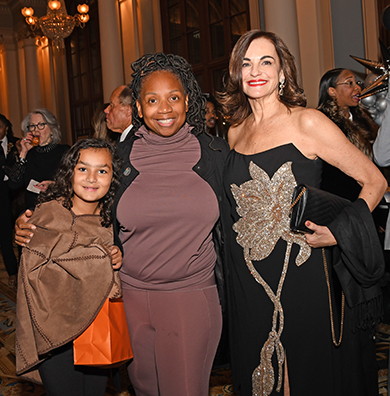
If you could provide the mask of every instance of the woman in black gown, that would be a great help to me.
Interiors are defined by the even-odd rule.
[[[272,33],[251,30],[243,35],[237,43],[231,55],[227,90],[221,99],[225,113],[231,122],[228,138],[231,149],[225,169],[225,187],[230,205],[225,217],[227,256],[229,273],[228,284],[230,308],[231,354],[234,383],[241,396],[279,394],[299,396],[311,395],[322,396],[368,395],[360,372],[348,373],[349,367],[343,367],[343,356],[353,344],[349,339],[354,333],[344,333],[341,347],[335,347],[332,340],[338,344],[340,331],[340,304],[333,293],[333,324],[330,320],[330,307],[321,247],[336,245],[338,241],[329,229],[308,221],[305,225],[315,233],[304,235],[290,232],[289,215],[293,187],[302,182],[319,188],[321,177],[322,159],[332,164],[356,179],[362,186],[358,208],[367,218],[386,190],[386,181],[368,158],[352,145],[341,131],[326,117],[315,109],[304,109],[307,101],[297,83],[297,74],[292,56],[281,39]],[[378,290],[373,286],[372,298]],[[346,312],[344,322],[350,320]],[[332,338],[332,325],[336,332]]]

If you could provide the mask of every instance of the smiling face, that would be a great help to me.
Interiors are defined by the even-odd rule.
[[[273,95],[277,98],[279,87],[279,82],[285,79],[280,64],[279,58],[273,43],[265,38],[259,38],[252,41],[244,57],[242,67],[242,83],[244,93],[250,98],[257,99]]]
[[[185,122],[188,109],[188,95],[186,95],[182,84],[176,75],[168,71],[156,71],[147,76],[143,82],[139,98],[136,103],[139,116],[144,118],[145,124],[151,132],[164,137],[168,137],[174,135],[182,127]]]
[[[336,83],[335,87],[330,87],[328,91],[329,91],[329,95],[333,97],[336,101],[339,107],[343,109],[347,109],[350,107],[356,107],[359,102],[359,95],[361,91],[360,87],[356,83],[356,77],[354,73],[349,70],[345,69],[340,74]]]
[[[73,183],[73,188],[74,194],[72,198],[73,206],[73,211],[77,214],[96,214],[98,208],[99,200],[105,196],[109,190],[113,176],[112,159],[110,152],[106,149],[101,149],[90,148],[81,150],[78,162],[74,170]]]
[[[34,137],[38,137],[39,139],[39,146],[44,146],[50,143],[51,143],[52,139],[51,135],[51,131],[50,127],[49,127],[41,114],[37,114],[33,113],[30,117],[29,125],[36,125],[35,129],[32,133]],[[38,129],[38,124],[45,124],[43,129],[42,130]]]

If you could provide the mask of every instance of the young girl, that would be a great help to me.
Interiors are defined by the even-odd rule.
[[[112,145],[99,139],[87,139],[77,142],[64,156],[54,182],[39,198],[39,204],[30,220],[36,227],[34,240],[23,249],[19,272],[20,279],[17,296],[16,369],[17,374],[35,382],[43,382],[47,395],[97,396],[104,395],[108,375],[107,370],[91,367],[75,366],[73,362],[73,340],[85,330],[94,319],[107,298],[119,297],[121,292],[117,269],[121,266],[121,253],[117,247],[110,247],[113,241],[111,207],[119,181],[119,160]]]

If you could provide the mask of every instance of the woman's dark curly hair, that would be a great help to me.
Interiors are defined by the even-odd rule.
[[[306,98],[302,88],[298,85],[297,73],[294,58],[281,38],[274,33],[257,30],[251,30],[242,35],[235,45],[231,54],[229,65],[229,74],[226,86],[226,92],[218,94],[218,98],[223,108],[224,114],[231,125],[236,126],[242,123],[252,112],[248,99],[243,91],[242,80],[242,70],[243,60],[250,45],[253,41],[260,38],[264,38],[270,41],[274,46],[279,58],[281,68],[284,72],[285,84],[283,91],[283,95],[278,97],[280,101],[289,109],[296,106],[306,107]]]
[[[186,95],[188,95],[188,111],[186,115],[186,122],[195,128],[191,131],[196,135],[206,131],[205,120],[205,110],[207,101],[199,86],[191,69],[191,67],[185,59],[177,55],[160,53],[154,54],[146,54],[132,64],[133,73],[132,76],[132,81],[129,86],[132,90],[133,94],[133,103],[132,122],[136,131],[143,124],[143,120],[139,117],[136,103],[139,99],[145,77],[156,71],[168,71],[176,75],[183,86]]]
[[[112,205],[114,201],[116,192],[120,184],[120,169],[122,161],[116,153],[115,147],[110,143],[101,139],[91,138],[77,141],[63,157],[54,179],[54,183],[50,184],[46,192],[39,195],[38,204],[53,200],[59,200],[65,208],[69,210],[73,207],[72,198],[74,194],[72,183],[73,181],[74,171],[79,159],[81,150],[90,149],[107,149],[111,155],[112,160],[113,176],[109,190],[105,196],[101,198],[99,202],[101,221],[102,226],[107,227],[111,224],[113,219],[111,209]]]

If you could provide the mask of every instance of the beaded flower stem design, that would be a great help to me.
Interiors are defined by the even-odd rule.
[[[251,161],[249,165],[250,179],[239,186],[231,184],[231,192],[237,204],[236,210],[240,218],[233,226],[233,230],[237,232],[236,242],[242,247],[245,262],[254,279],[262,286],[274,306],[271,331],[260,352],[260,364],[254,371],[252,375],[252,396],[269,396],[274,389],[275,379],[272,357],[276,350],[278,365],[278,372],[277,391],[281,391],[283,374],[283,364],[285,360],[285,352],[281,342],[281,337],[284,326],[284,315],[281,303],[281,294],[289,263],[292,245],[297,244],[300,248],[294,263],[299,266],[306,262],[311,254],[311,249],[302,233],[291,232],[289,216],[291,207],[291,199],[296,182],[292,169],[292,162],[285,162],[270,179],[267,173]],[[279,239],[286,241],[286,249],[282,271],[276,293],[272,290],[254,267],[253,261],[259,262],[259,269],[262,261],[270,255]]]
[[[252,261],[247,258],[250,252],[245,252],[246,263],[252,275],[258,283],[262,285],[268,296],[274,305],[272,327],[267,340],[262,347],[260,355],[260,365],[254,371],[252,375],[252,396],[258,396],[268,395],[272,392],[274,385],[274,372],[272,364],[272,357],[275,349],[276,349],[278,365],[278,379],[276,391],[280,392],[282,381],[283,365],[285,358],[285,354],[283,346],[280,339],[284,326],[284,315],[280,300],[282,289],[287,272],[292,244],[290,241],[287,245],[283,268],[279,282],[276,295],[271,288],[265,281],[254,267]],[[278,320],[279,316],[279,325],[277,330]]]

